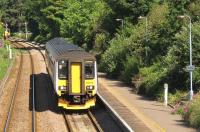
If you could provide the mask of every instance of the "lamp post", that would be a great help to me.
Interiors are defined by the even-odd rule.
[[[19,36],[21,39],[21,26],[23,26],[23,23],[21,23],[22,13],[20,12],[18,19],[18,26],[19,30],[18,28],[19,32]]]
[[[121,21],[121,26],[123,29],[124,24],[124,20],[122,19],[116,19],[116,21]]]
[[[26,41],[27,39],[27,22],[25,22],[25,31]]]
[[[193,98],[193,89],[192,78],[194,67],[192,64],[192,38],[191,37],[192,33],[191,28],[192,28],[191,17],[187,15],[181,15],[177,17],[181,19],[188,18],[189,20],[189,55],[190,53],[189,58],[190,63],[188,67],[187,65],[187,70],[189,71],[190,75],[190,100],[194,99]]]
[[[145,33],[146,35],[145,34],[146,41],[147,43],[147,39],[148,27],[148,21],[147,17],[140,16],[140,17],[137,18],[140,19],[145,19]]]
[[[19,22],[18,24],[19,36],[21,39],[21,23]]]
[[[145,52],[146,58],[148,56],[147,49],[147,45],[148,39],[147,41],[148,37],[147,39],[148,31],[148,21],[147,17],[146,17],[141,16],[137,18],[139,19],[142,20],[140,19],[145,19],[145,39],[146,43],[145,48]],[[145,58],[145,60],[146,60],[146,59]]]

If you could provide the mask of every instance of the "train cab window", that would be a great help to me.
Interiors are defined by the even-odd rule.
[[[63,60],[61,61],[59,61],[58,66],[58,73],[59,79],[68,79],[68,62]]]
[[[86,62],[85,65],[85,78],[88,79],[93,79],[94,77],[94,63],[92,62]]]

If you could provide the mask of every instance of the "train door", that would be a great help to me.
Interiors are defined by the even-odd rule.
[[[82,67],[81,69],[82,63],[80,62],[72,62],[71,65],[71,88],[72,94],[80,94],[81,92],[81,81],[82,83],[81,76],[81,71]]]

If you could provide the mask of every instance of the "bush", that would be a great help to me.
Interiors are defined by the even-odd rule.
[[[121,76],[121,71],[124,71],[124,61],[126,60],[127,56],[135,56],[136,59],[141,58],[142,61],[142,57],[141,57],[144,52],[142,49],[143,44],[142,43],[142,39],[140,38],[144,38],[142,31],[144,30],[143,26],[141,25],[134,26],[130,24],[127,24],[126,27],[123,28],[123,30],[116,34],[116,37],[112,39],[109,43],[110,43],[110,47],[105,51],[101,58],[101,64],[102,70],[103,70],[111,76],[116,78],[120,76]]]
[[[183,115],[186,121],[187,120],[191,126],[198,128],[200,128],[200,95],[197,95],[193,100],[191,104],[188,106],[188,110],[184,113],[183,114]]]
[[[183,91],[177,90],[174,91],[176,92],[170,93],[169,91],[168,96],[168,103],[174,106],[179,102],[182,100],[184,100],[188,99],[187,93],[188,95],[188,93]],[[164,102],[164,90],[158,95],[158,99],[160,102]]]
[[[131,84],[132,80],[132,77],[137,74],[138,74],[139,70],[139,67],[137,58],[136,58],[133,56],[129,56],[125,59],[127,60],[123,63],[124,67],[124,71],[122,73],[121,78],[120,76],[121,80],[123,80],[125,83],[130,84]]]
[[[26,34],[24,33],[19,34],[19,32],[17,33],[16,33],[11,34],[15,37],[19,38],[26,39]],[[30,33],[28,33],[27,36],[27,40],[29,40],[30,39],[32,34]]]
[[[139,88],[139,93],[144,94],[150,97],[156,97],[160,95],[163,91],[163,86],[165,78],[167,75],[168,70],[161,65],[161,63],[155,63],[155,64],[149,67],[147,67],[140,69],[141,80],[141,84]]]
[[[195,95],[192,101],[188,101],[183,103],[182,101],[182,103],[178,103],[175,107],[174,111],[172,112],[174,113],[182,115],[182,116],[186,122],[187,121],[190,125],[191,126],[196,128],[200,128],[200,106],[199,108],[200,104],[200,94],[196,94],[198,95]],[[182,92],[177,92],[180,93]]]
[[[102,56],[101,66],[103,71],[105,71],[109,76],[117,78],[120,74],[120,71],[123,71],[123,62],[126,58],[126,53],[128,52],[128,48],[124,45],[126,45],[126,41],[121,37],[121,41],[119,38],[119,40],[115,40],[111,41],[111,46]]]
[[[4,29],[2,24],[0,22],[0,39],[4,38],[3,37]]]
[[[47,39],[47,38],[43,36],[39,35],[37,37],[36,36],[34,40],[37,42],[42,43],[48,40]]]

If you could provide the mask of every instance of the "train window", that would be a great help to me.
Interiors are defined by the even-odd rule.
[[[91,63],[85,63],[85,77],[86,79],[90,79],[94,78],[94,66],[93,62],[89,62]]]
[[[59,61],[58,68],[58,73],[59,79],[68,79],[68,62],[66,61],[61,60],[63,61]]]

